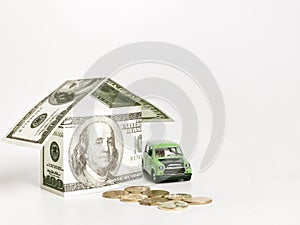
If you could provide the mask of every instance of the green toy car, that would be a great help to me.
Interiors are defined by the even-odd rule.
[[[186,181],[191,180],[192,171],[190,163],[186,159],[183,154],[180,148],[180,145],[172,141],[151,141],[146,143],[145,150],[143,153],[143,157],[142,161],[143,167],[144,172],[148,173],[152,178],[155,183],[158,183],[162,181],[169,180],[178,180],[182,179]]]

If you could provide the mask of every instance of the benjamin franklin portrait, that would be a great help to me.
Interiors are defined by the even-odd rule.
[[[76,130],[72,139],[72,144],[70,150],[70,167],[76,179],[88,187],[98,187],[113,183],[112,181],[120,165],[123,153],[123,143],[121,131],[116,123],[108,117],[95,117],[97,118],[92,118],[85,122]]]

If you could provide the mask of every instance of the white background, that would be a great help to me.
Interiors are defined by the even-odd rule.
[[[64,199],[39,189],[39,151],[0,143],[0,224],[93,224],[148,224],[159,223],[182,224],[299,224],[300,155],[299,150],[300,120],[299,91],[300,73],[299,63],[300,55],[300,3],[295,0],[260,0],[242,1],[238,0],[184,1],[171,0],[159,1],[90,1],[40,1],[0,0],[0,70],[1,82],[0,95],[1,109],[0,122],[1,126],[0,133],[1,137],[36,103],[66,79],[80,78],[95,61],[110,50],[128,43],[150,40],[170,42],[185,48],[197,54],[210,69],[218,82],[225,100],[227,116],[227,130],[221,153],[213,165],[206,173],[197,173],[199,158],[193,157],[194,174],[191,182],[169,183],[155,186],[155,188],[164,188],[174,192],[189,192],[195,195],[210,196],[215,200],[210,206],[192,207],[182,212],[171,212],[161,211],[153,207],[142,207],[135,204],[127,204],[101,198],[100,194]]]

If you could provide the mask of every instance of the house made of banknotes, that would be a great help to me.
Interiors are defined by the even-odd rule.
[[[25,146],[29,146],[41,149],[41,187],[47,190],[60,195],[97,191],[106,186],[141,178],[142,174],[142,122],[157,121],[171,121],[170,117],[152,104],[129,91],[111,79],[101,78],[70,80],[65,82],[28,112],[8,134],[3,140],[11,143]]]

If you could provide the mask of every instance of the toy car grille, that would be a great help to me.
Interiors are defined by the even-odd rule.
[[[184,173],[185,171],[185,169],[183,168],[166,168],[164,171],[165,174],[170,175],[168,174],[173,174]]]

